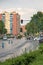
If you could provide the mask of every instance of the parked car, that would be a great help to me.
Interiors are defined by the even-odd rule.
[[[7,40],[7,36],[5,34],[3,37],[3,40]]]
[[[43,36],[40,36],[39,43],[43,43]]]
[[[40,37],[35,37],[34,40],[40,40]]]

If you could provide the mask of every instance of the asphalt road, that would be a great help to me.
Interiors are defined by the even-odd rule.
[[[32,50],[34,50],[38,48],[38,41],[31,40],[27,40],[24,38],[20,39],[12,39],[4,40],[0,40],[0,61],[4,61],[4,60],[15,56],[15,57],[20,55],[26,52],[28,52]],[[4,45],[3,49],[2,47],[2,42]]]

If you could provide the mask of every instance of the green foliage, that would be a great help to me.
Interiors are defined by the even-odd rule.
[[[37,12],[37,14],[33,15],[33,18],[32,16],[30,21],[26,26],[27,32],[30,33],[34,34],[35,33],[39,32],[43,30],[43,13],[41,12]]]
[[[8,31],[5,29],[5,26],[3,22],[3,21],[0,20],[0,34],[4,34]]]
[[[7,33],[7,29],[4,28],[3,31],[4,35],[5,34]]]
[[[6,34],[7,36],[7,38],[14,38],[14,35],[12,34]]]
[[[17,39],[21,39],[22,37],[23,36],[19,34],[17,37]]]
[[[4,26],[4,24],[1,20],[0,23],[0,34],[4,33],[3,32]]]

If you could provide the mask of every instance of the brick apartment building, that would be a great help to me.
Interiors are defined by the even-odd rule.
[[[5,26],[5,27],[7,30],[7,34],[9,34],[18,35],[20,32],[20,15],[18,13],[14,12],[9,13],[5,11],[5,12],[0,13],[0,20],[2,20],[4,22]]]

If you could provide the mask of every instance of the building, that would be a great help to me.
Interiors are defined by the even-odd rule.
[[[2,20],[2,14],[0,14],[0,20]]]
[[[7,34],[9,34],[18,35],[20,32],[20,15],[18,13],[14,12],[9,13],[5,11],[5,12],[0,13],[0,20],[2,20],[4,22],[5,26],[5,27],[7,30]]]
[[[4,22],[5,26],[5,27],[7,30],[8,35],[10,32],[10,22],[9,13],[5,11],[6,12],[2,12],[2,21]]]
[[[10,33],[13,33],[13,35],[18,35],[20,32],[20,15],[18,13],[14,12],[10,13]]]
[[[25,25],[21,25],[20,28],[20,32],[22,35],[26,32]]]

